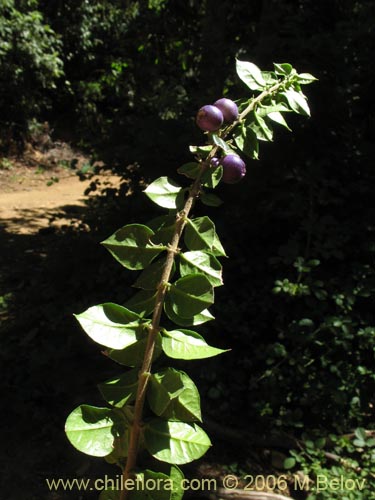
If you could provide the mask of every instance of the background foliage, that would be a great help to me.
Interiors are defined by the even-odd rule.
[[[171,1],[6,0],[0,6],[0,102],[2,149],[26,137],[30,120],[49,121],[56,135],[80,143],[117,170],[137,161],[141,168],[133,172],[135,192],[138,179],[168,175],[189,159],[187,147],[199,136],[193,121],[197,108],[224,95],[239,97],[244,90],[235,75],[234,57],[253,61],[264,69],[271,69],[272,62],[285,60],[319,78],[319,82],[307,90],[312,113],[310,121],[290,120],[293,135],[279,129],[274,144],[262,147],[260,162],[249,162],[247,178],[239,188],[221,187],[219,195],[226,201],[216,214],[217,230],[230,257],[224,267],[226,287],[217,292],[216,324],[205,332],[219,347],[232,347],[232,353],[219,361],[209,360],[200,374],[202,402],[229,423],[240,418],[262,429],[279,427],[299,433],[301,429],[318,428],[340,433],[355,426],[373,427],[374,415],[374,336],[373,295],[375,284],[374,259],[374,117],[372,48],[375,42],[373,1],[259,0],[253,2]],[[84,236],[74,235],[63,259],[51,256],[46,264],[58,286],[37,301],[32,282],[24,295],[15,291],[9,309],[29,306],[28,329],[35,324],[44,331],[61,332],[54,337],[55,344],[33,340],[28,353],[20,352],[12,340],[3,355],[18,354],[25,362],[21,370],[33,373],[31,392],[34,403],[60,380],[56,375],[39,386],[53,357],[58,365],[79,366],[77,353],[95,355],[65,317],[111,295],[115,302],[122,294],[129,276],[115,272],[108,282],[108,257],[95,244],[123,222],[132,222],[140,211],[145,220],[156,214],[135,195],[130,202],[109,191],[97,214],[86,219],[93,232]],[[67,405],[54,401],[57,410],[63,412]],[[6,325],[10,340],[17,334]],[[63,351],[68,336],[71,351]],[[61,309],[55,303],[66,300]]]

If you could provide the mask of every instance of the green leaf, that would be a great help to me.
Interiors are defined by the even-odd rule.
[[[177,169],[177,172],[189,178],[194,179],[197,177],[201,168],[200,164],[195,162],[190,162],[183,165]]]
[[[203,192],[200,197],[201,202],[207,206],[216,207],[217,207],[223,204],[223,201],[216,195],[212,193],[207,193]]]
[[[264,105],[260,104],[257,108],[257,114],[262,117],[269,115],[269,113],[276,112],[288,112],[292,111],[290,109],[285,103],[281,102],[276,102],[272,99],[271,104],[267,105]]]
[[[202,336],[195,332],[190,330],[180,329],[182,330],[176,330],[170,331],[162,330],[162,347],[165,354],[169,357],[175,359],[180,359],[189,360],[209,358],[220,354],[227,351],[217,348],[208,345]]]
[[[223,285],[222,274],[222,267],[219,261],[212,255],[210,255],[202,251],[191,251],[180,254],[180,273],[182,277],[189,275],[195,272],[203,272],[210,282],[214,287]]]
[[[262,76],[267,85],[271,86],[279,81],[274,72],[268,71],[261,71]]]
[[[112,410],[107,408],[100,408],[87,405],[81,405],[74,410],[68,417],[66,421],[65,428],[66,435],[73,446],[80,451],[91,456],[102,457],[110,454],[113,449],[114,438],[118,436],[118,428],[125,425],[125,421],[120,423],[119,418]]]
[[[201,180],[202,184],[203,185],[212,189],[214,189],[219,183],[222,177],[223,173],[223,168],[221,165],[217,167],[211,167],[203,173]]]
[[[146,226],[139,224],[131,224],[125,226],[117,231],[102,243],[113,256],[119,262],[125,267],[132,270],[137,270],[145,268],[161,251],[168,249],[162,245],[155,245],[150,241],[154,233],[151,229]]]
[[[196,326],[202,324],[206,322],[214,319],[214,317],[208,309],[207,309],[196,315],[190,318],[185,318],[180,316],[175,313],[172,307],[172,302],[167,294],[164,304],[164,309],[166,314],[170,320],[180,326]]]
[[[302,73],[297,75],[297,80],[299,84],[304,85],[312,83],[315,81],[319,80],[312,75],[308,73]]]
[[[112,303],[104,303],[90,308],[82,313],[75,316],[86,333],[96,342],[104,346],[116,349],[122,349],[136,342],[143,335],[143,325],[139,315],[122,306]]]
[[[301,92],[297,92],[292,89],[288,90],[279,94],[285,97],[291,109],[295,112],[303,115],[310,116],[310,110],[305,96]]]
[[[209,152],[211,151],[212,147],[211,145],[201,146],[196,146],[191,145],[189,148],[190,152],[194,154],[198,154],[200,156],[207,157]]]
[[[171,500],[172,491],[176,488],[171,477],[161,472],[155,472],[147,469],[147,470],[137,473],[133,483],[129,482],[132,487],[134,485],[129,494],[129,500]],[[147,487],[147,485],[151,485],[156,487]]]
[[[186,373],[172,368],[168,368],[151,375],[150,382],[147,393],[148,402],[152,411],[157,415],[167,419],[182,420],[180,421],[190,422],[198,420],[201,421],[200,398],[198,390],[194,383]]]
[[[173,491],[172,491],[170,500],[182,500],[183,497],[185,492],[183,485],[184,475],[180,469],[180,468],[175,465],[172,465],[169,472],[169,477],[171,478],[173,485]]]
[[[98,388],[104,400],[113,406],[122,408],[126,403],[130,403],[135,400],[138,383],[138,370],[134,369],[118,376],[110,379],[102,383],[98,384]]]
[[[243,127],[242,132],[234,137],[237,146],[244,154],[253,159],[259,159],[259,143],[255,132],[249,127]]]
[[[240,79],[252,90],[261,90],[267,85],[263,77],[260,69],[254,64],[250,62],[243,61],[237,60],[236,63],[236,67],[237,73]]]
[[[252,114],[252,116],[254,121],[250,124],[251,129],[254,131],[258,140],[267,141],[272,141],[273,136],[273,132],[271,128],[270,128],[262,117],[255,111]]]
[[[293,68],[291,64],[287,63],[274,63],[275,73],[283,76],[287,76],[291,74],[293,70]]]
[[[366,432],[367,431],[363,428],[356,428],[354,432],[355,435],[357,439],[364,441],[365,441],[367,437]]]
[[[267,115],[269,119],[283,126],[289,130],[290,132],[291,130],[282,114],[278,111],[274,111],[276,112],[272,112]]]
[[[167,293],[170,298],[173,310],[177,315],[185,318],[189,318],[201,312],[214,302],[214,297],[213,288],[210,282],[204,274],[192,274],[178,279],[175,283],[170,285]]]
[[[231,150],[230,146],[222,139],[216,134],[211,134],[212,139],[214,144],[224,150],[224,152],[229,153]]]
[[[136,281],[133,285],[134,287],[141,288],[145,290],[155,290],[160,282],[164,267],[166,259],[164,258],[156,261],[151,264],[145,269],[141,273]]]
[[[125,303],[125,306],[129,307],[137,313],[142,316],[146,316],[150,314],[154,309],[155,304],[156,290],[141,290]]]
[[[154,458],[172,464],[185,464],[197,459],[204,455],[211,445],[210,439],[204,431],[197,425],[173,421],[167,421],[160,419],[153,419],[145,427],[144,434],[145,444],[147,449]]]
[[[182,188],[172,180],[165,176],[157,179],[148,186],[144,191],[147,196],[155,203],[160,206],[164,208],[173,209],[177,209],[180,205],[178,198],[182,190]]]
[[[284,460],[284,469],[291,469],[295,466],[296,462],[295,458],[291,457],[289,457]]]
[[[205,216],[186,221],[187,223],[184,235],[184,241],[189,250],[193,251],[196,250],[202,250],[207,251],[216,256],[227,256],[216,233],[214,224],[209,217]]]
[[[109,358],[117,362],[122,365],[130,367],[138,367],[142,365],[146,346],[147,342],[147,337],[146,337],[124,349],[119,350],[113,349],[109,350],[106,354]],[[157,359],[160,355],[162,351],[161,342],[161,337],[160,332],[157,337],[156,342],[155,348],[153,356],[153,361]]]
[[[167,215],[158,217],[149,222],[150,227],[154,230],[155,233],[151,240],[153,244],[158,245],[165,245],[165,248],[169,244],[175,231],[176,223],[176,217],[173,215]]]

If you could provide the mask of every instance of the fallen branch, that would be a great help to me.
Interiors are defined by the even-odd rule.
[[[290,497],[288,497],[279,494],[266,492],[256,491],[252,491],[241,489],[228,489],[220,487],[214,492],[211,492],[209,496],[210,500],[217,500],[221,499],[226,500],[294,500]]]

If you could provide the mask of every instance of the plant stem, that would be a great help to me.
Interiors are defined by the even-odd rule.
[[[193,206],[195,200],[199,194],[201,187],[200,179],[202,175],[209,167],[209,158],[202,163],[202,167],[198,176],[192,185],[183,210],[178,213],[176,217],[176,227],[171,242],[168,246],[166,261],[164,266],[162,275],[157,290],[153,315],[147,341],[143,363],[139,373],[138,385],[135,403],[133,421],[130,435],[127,461],[123,473],[123,484],[124,486],[136,464],[136,460],[138,452],[140,434],[142,423],[142,417],[147,387],[150,375],[151,365],[160,324],[160,320],[163,308],[164,300],[173,266],[175,256],[179,251],[179,242],[189,214]],[[128,495],[128,489],[121,489],[120,500],[126,500]],[[216,150],[214,147],[209,156],[210,159]]]
[[[157,290],[153,315],[151,325],[149,329],[148,337],[142,366],[139,373],[138,384],[132,424],[130,433],[127,462],[123,472],[123,479],[122,488],[120,494],[120,500],[127,500],[129,492],[125,487],[127,479],[129,479],[135,466],[138,453],[140,435],[142,424],[142,418],[147,386],[151,372],[152,360],[155,348],[166,291],[171,274],[176,253],[179,252],[179,243],[190,212],[194,204],[195,199],[199,196],[201,185],[200,179],[205,171],[210,168],[210,161],[215,155],[219,147],[214,145],[206,159],[202,162],[200,171],[190,189],[189,194],[182,211],[178,212],[176,219],[176,227],[170,243],[168,247],[166,260],[161,278]],[[281,87],[286,82],[282,81],[259,94],[240,115],[238,120],[228,127],[222,135],[223,138],[227,137],[234,127],[266,97],[270,95]]]

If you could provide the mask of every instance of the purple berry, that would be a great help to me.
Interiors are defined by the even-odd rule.
[[[223,171],[222,182],[229,184],[234,184],[238,182],[245,176],[246,172],[246,166],[243,160],[238,156],[234,154],[228,154],[221,160],[221,164],[223,167]]]
[[[219,108],[212,105],[205,105],[198,111],[196,119],[196,123],[198,127],[205,131],[214,131],[218,130],[221,126],[224,120],[223,115]]]
[[[226,98],[221,98],[214,103],[214,107],[215,106],[220,109],[223,115],[226,122],[231,123],[237,120],[239,114],[237,105],[231,100]]]
[[[213,167],[218,167],[220,164],[220,159],[216,157],[213,157],[210,162]]]

